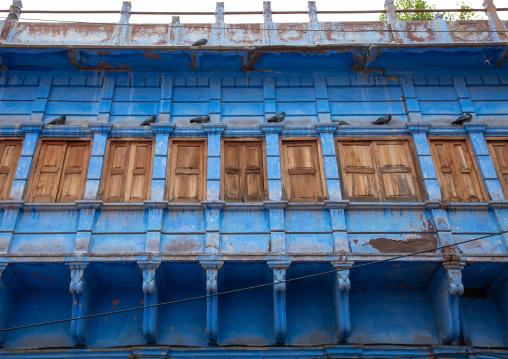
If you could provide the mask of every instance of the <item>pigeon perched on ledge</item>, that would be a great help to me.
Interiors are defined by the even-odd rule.
[[[153,114],[151,116],[140,124],[140,126],[149,126],[151,124],[156,122],[156,116],[157,115]]]
[[[267,122],[272,123],[278,123],[282,122],[285,118],[286,113],[284,112],[282,112],[278,114],[268,119],[267,118]]]
[[[331,122],[338,123],[339,126],[344,125],[351,125],[345,121],[341,120],[334,120]]]
[[[205,123],[209,122],[210,118],[210,116],[208,115],[204,116],[200,116],[196,118],[191,119],[190,122],[191,123]]]
[[[66,119],[66,115],[64,114],[47,123],[49,125],[63,125],[65,123]]]
[[[372,122],[372,124],[377,125],[384,125],[390,122],[392,117],[391,115],[385,115],[375,120],[377,121]]]
[[[207,39],[205,38],[201,38],[203,39],[200,39],[193,43],[192,46],[200,46],[208,44],[207,43]]]
[[[454,121],[453,120],[452,125],[460,125],[464,123],[464,122],[468,122],[471,121],[472,117],[472,115],[468,113],[466,113],[464,114]]]

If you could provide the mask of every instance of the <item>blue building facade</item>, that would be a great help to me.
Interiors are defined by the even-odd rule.
[[[0,177],[4,187],[0,189],[0,330],[133,308],[137,310],[0,332],[0,358],[178,358],[182,357],[375,358],[441,357],[445,358],[506,357],[508,336],[508,206],[505,176],[508,165],[508,72],[507,22],[501,21],[491,0],[484,3],[489,20],[398,22],[392,2],[385,3],[388,22],[358,23],[318,22],[315,2],[309,2],[309,23],[274,24],[269,1],[264,4],[264,24],[225,25],[223,4],[218,3],[215,24],[181,24],[176,16],[170,25],[129,25],[130,4],[125,2],[119,24],[37,23],[19,22],[21,3],[15,0],[0,34]],[[225,150],[248,151],[250,144],[260,144],[246,159],[258,158],[259,167],[245,165],[245,181],[261,191],[257,198],[245,183],[240,196],[233,182],[237,173]],[[387,113],[393,117],[387,125],[375,126],[371,122]],[[466,112],[472,121],[454,127],[450,123]],[[156,304],[203,296],[209,297],[154,308]],[[272,285],[218,296],[208,295],[266,284]],[[64,126],[46,124],[60,115],[68,116]],[[283,123],[269,123],[265,120],[285,111]],[[190,119],[209,114],[209,123],[191,124]],[[158,122],[146,127],[138,125],[154,113]],[[189,46],[203,36],[209,44],[199,47]],[[179,167],[180,155],[194,165]]]

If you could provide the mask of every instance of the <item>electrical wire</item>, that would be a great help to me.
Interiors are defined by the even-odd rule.
[[[421,251],[397,256],[343,268],[304,276],[290,279],[248,287],[200,296],[167,302],[144,306],[102,313],[93,314],[74,318],[70,318],[46,322],[38,323],[15,327],[0,329],[0,333],[3,332],[24,329],[46,325],[56,324],[66,322],[122,313],[150,308],[158,307],[180,303],[201,299],[216,297],[222,295],[235,293],[272,286],[279,284],[299,281],[305,279],[316,277],[328,274],[337,273],[343,271],[391,261],[414,256],[421,254],[464,244],[502,234],[503,233],[499,232],[468,240],[452,244],[437,247]]]
[[[67,23],[86,26],[89,25],[108,25],[129,26],[133,27],[138,26],[156,25],[157,27],[174,28],[210,29],[227,30],[236,30],[271,31],[284,32],[289,30],[303,32],[333,32],[342,33],[375,32],[409,33],[480,33],[496,33],[501,32],[496,30],[415,30],[385,29],[357,29],[353,30],[335,29],[298,29],[292,26],[289,26],[285,29],[269,28],[264,27],[255,29],[249,29],[244,27],[220,26],[196,26],[192,24],[174,25],[168,24],[150,23],[130,24],[132,23],[125,24],[98,22],[69,21],[61,20],[39,19],[20,18],[17,20],[38,21],[44,21],[47,23],[39,23],[36,25],[52,25],[56,23]],[[0,18],[5,20],[8,18]]]

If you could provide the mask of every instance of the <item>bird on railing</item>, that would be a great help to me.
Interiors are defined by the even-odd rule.
[[[381,117],[380,117],[371,124],[378,125],[384,125],[390,122],[392,117],[391,115],[385,115]]]
[[[192,46],[200,46],[208,44],[207,43],[207,39],[205,38],[201,38],[203,39],[200,39],[193,43]]]
[[[272,123],[278,123],[282,122],[285,118],[286,114],[285,112],[280,112],[282,113],[277,114],[274,116],[267,119],[267,122]]]
[[[63,125],[65,123],[66,119],[66,115],[64,114],[47,123],[49,125]]]
[[[338,123],[339,126],[344,125],[351,125],[345,121],[341,120],[334,120],[331,122]]]
[[[206,123],[210,121],[210,116],[208,115],[204,116],[200,116],[196,118],[191,119],[190,122],[191,123]]]
[[[453,120],[452,125],[460,125],[464,123],[465,122],[467,122],[471,121],[472,117],[472,115],[468,113],[465,113],[454,121]]]
[[[157,115],[153,114],[151,116],[140,124],[140,126],[149,126],[151,124],[156,122],[156,116]]]

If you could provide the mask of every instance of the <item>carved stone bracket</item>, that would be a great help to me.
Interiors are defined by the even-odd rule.
[[[156,272],[161,262],[146,261],[138,262],[138,263],[142,270],[143,281],[142,288],[144,295],[144,302],[145,306],[151,306],[158,303],[158,294],[156,276]],[[157,318],[158,308],[156,307],[143,308],[143,334],[147,344],[155,344],[157,340],[157,333],[158,327]]]
[[[349,302],[349,293],[351,286],[349,275],[349,269],[353,264],[353,262],[346,259],[337,261],[331,263],[337,271],[334,289],[333,304],[335,325],[336,329],[336,342],[344,342],[349,336],[351,332],[351,326]]]
[[[84,271],[88,265],[87,261],[76,263],[70,264],[71,270],[71,280],[69,290],[71,294],[80,294],[83,292],[85,283],[84,282]]]
[[[209,345],[217,345],[218,329],[218,296],[207,297],[207,320],[206,333]],[[206,287],[207,295],[217,294],[218,290],[218,274],[223,265],[224,262],[219,260],[204,260],[200,262],[203,268],[206,272]]]
[[[462,276],[461,272],[465,265],[464,262],[457,262],[446,262],[443,264],[447,272],[448,286],[448,290],[451,295],[462,295],[464,292],[464,287],[462,283]]]
[[[68,264],[71,270],[71,281],[69,287],[69,291],[73,295],[72,314],[72,318],[79,318],[89,314],[90,302],[90,295],[91,291],[85,275],[85,270],[89,263],[87,262],[73,262]],[[89,319],[80,319],[71,321],[71,336],[76,346],[81,346],[86,345],[87,339]]]
[[[282,259],[269,261],[268,265],[273,272],[274,287],[273,289],[274,311],[274,335],[276,344],[284,344],[286,339],[287,331],[286,299],[286,272],[292,262],[283,258]]]

